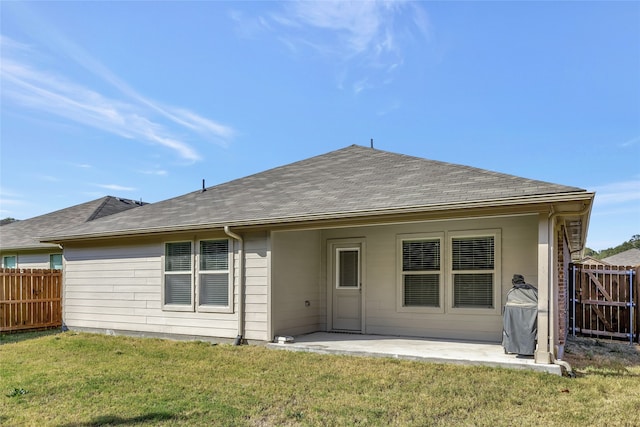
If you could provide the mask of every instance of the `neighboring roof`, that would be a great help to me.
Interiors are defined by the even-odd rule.
[[[46,234],[52,234],[59,233],[66,229],[71,229],[90,221],[144,205],[144,203],[110,196],[105,197],[50,213],[24,220],[13,222],[0,227],[0,250],[4,251],[11,250],[48,248],[56,245],[40,243],[39,236]]]
[[[608,263],[603,261],[603,260],[598,259],[591,256],[586,256],[580,260],[580,264],[589,265],[608,265]]]
[[[324,219],[337,219],[380,214],[417,212],[478,206],[498,206],[530,202],[534,203],[583,199],[590,204],[594,194],[579,188],[528,179],[471,167],[424,159],[354,145],[345,148],[208,188],[204,191],[197,191],[79,226],[67,233],[47,234],[45,240],[52,241],[166,231],[173,231],[225,226],[261,225]]]
[[[636,266],[640,265],[640,249],[633,248],[609,257],[603,258],[602,261],[607,263],[611,265],[626,266]]]

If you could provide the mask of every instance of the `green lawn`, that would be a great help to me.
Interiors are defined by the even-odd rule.
[[[622,364],[590,366],[588,356],[581,359],[582,365],[577,378],[514,370],[435,364],[387,359],[321,355],[273,350],[258,346],[213,345],[205,343],[119,337],[68,332],[61,334],[38,334],[2,337],[0,348],[0,425],[68,426],[119,425],[390,425],[520,425],[529,426],[640,425],[640,367],[633,355]]]

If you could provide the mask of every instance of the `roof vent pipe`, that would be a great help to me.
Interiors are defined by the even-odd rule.
[[[237,308],[238,323],[237,327],[238,331],[237,336],[232,345],[241,345],[244,341],[243,337],[244,333],[244,280],[245,276],[244,271],[244,241],[241,236],[231,231],[229,226],[224,226],[224,232],[233,239],[238,241],[240,245],[238,252],[238,267],[239,275],[238,279],[239,283],[238,290],[238,310]]]
[[[205,184],[205,179],[202,179],[202,188],[201,192],[205,192],[206,191]]]

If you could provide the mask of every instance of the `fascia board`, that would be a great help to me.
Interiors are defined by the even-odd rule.
[[[212,223],[188,224],[177,226],[166,226],[137,229],[123,229],[111,232],[102,232],[79,234],[75,235],[45,236],[39,240],[43,243],[61,243],[67,241],[73,241],[120,237],[132,235],[143,235],[203,230],[207,229],[228,227],[253,227],[326,220],[355,219],[374,216],[411,214],[487,208],[542,204],[553,204],[565,202],[572,202],[587,201],[591,204],[595,193],[585,191],[577,193],[566,193],[553,195],[531,196],[480,201],[459,202],[396,208],[385,208],[370,210],[339,212],[333,212],[285,217],[262,218],[243,221],[231,221]]]

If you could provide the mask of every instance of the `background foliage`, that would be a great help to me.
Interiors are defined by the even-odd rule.
[[[601,251],[596,251],[587,247],[585,250],[585,256],[590,256],[597,259],[603,259],[634,248],[640,249],[640,234],[636,234],[631,237],[631,239],[617,246],[612,248],[608,248]]]

